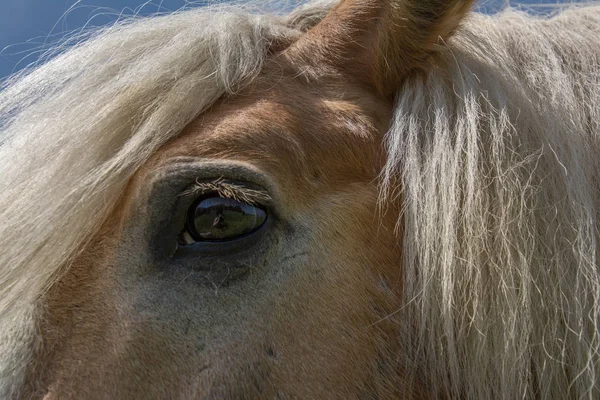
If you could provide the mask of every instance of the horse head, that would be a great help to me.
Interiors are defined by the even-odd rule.
[[[588,367],[597,363],[598,275],[594,252],[597,245],[597,163],[591,160],[599,140],[590,136],[597,111],[590,107],[600,90],[575,84],[570,105],[587,118],[563,119],[540,114],[558,94],[532,90],[553,75],[543,68],[525,73],[527,57],[542,59],[543,45],[523,51],[492,17],[469,16],[473,0],[345,0],[336,5],[312,3],[284,17],[260,16],[215,8],[160,17],[116,27],[67,52],[5,90],[0,105],[7,116],[0,156],[27,155],[22,164],[2,162],[6,178],[1,230],[10,249],[2,249],[0,321],[14,321],[0,330],[0,394],[25,398],[319,398],[407,398],[523,396],[585,392],[597,374]],[[567,52],[548,53],[558,75],[577,70],[598,84],[596,64],[577,58],[566,71],[558,62]],[[506,15],[511,27],[545,25],[516,14]],[[580,28],[589,35],[597,27],[589,21]],[[575,171],[575,182],[565,178],[564,170]],[[565,140],[564,129],[579,133]],[[546,325],[559,339],[543,334]],[[463,22],[476,19],[462,34]],[[556,306],[562,300],[570,311]]]

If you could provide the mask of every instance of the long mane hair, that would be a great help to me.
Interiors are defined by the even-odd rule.
[[[598,396],[600,274],[596,252],[599,244],[600,178],[600,8],[587,7],[584,11],[569,10],[548,21],[511,10],[492,16],[473,14],[447,45],[443,55],[447,62],[407,81],[398,89],[393,123],[386,137],[388,161],[381,175],[381,201],[403,201],[402,230],[405,306],[389,318],[398,318],[405,369],[434,389],[451,397],[486,398],[542,397],[547,398]],[[0,94],[0,353],[0,397],[9,397],[20,385],[35,341],[43,294],[69,266],[69,262],[83,249],[115,206],[129,180],[146,159],[218,99],[231,94],[258,74],[271,48],[285,46],[323,18],[333,3],[310,3],[284,16],[257,15],[240,8],[211,7],[146,19],[122,22],[99,32],[44,65],[7,83]]]

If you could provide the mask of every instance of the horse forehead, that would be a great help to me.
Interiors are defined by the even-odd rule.
[[[345,91],[343,95],[325,91],[318,93],[314,90],[308,90],[302,85],[289,84],[275,89],[254,89],[246,94],[242,93],[235,98],[220,103],[191,123],[180,136],[163,150],[165,155],[172,156],[190,155],[205,156],[237,156],[255,158],[258,154],[272,159],[274,155],[280,162],[296,163],[302,161],[306,163],[324,162],[323,156],[333,153],[349,155],[353,161],[362,161],[369,163],[369,157],[362,157],[379,148],[381,133],[387,123],[381,115],[386,113],[380,105],[357,92]]]

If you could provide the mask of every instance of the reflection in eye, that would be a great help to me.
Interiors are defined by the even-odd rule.
[[[213,197],[203,198],[193,204],[188,211],[186,228],[179,238],[180,244],[184,245],[199,242],[233,240],[252,233],[262,226],[268,217],[265,209],[232,199],[215,196]]]

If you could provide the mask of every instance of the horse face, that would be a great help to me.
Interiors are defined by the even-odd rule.
[[[45,354],[36,370],[35,384],[49,397],[110,398],[314,398],[325,392],[329,398],[388,397],[414,397],[427,392],[411,383],[411,391],[403,387],[394,312],[400,308],[401,258],[397,225],[399,210],[392,205],[378,208],[378,176],[386,158],[381,141],[391,119],[390,81],[397,80],[427,53],[431,35],[417,36],[409,48],[418,50],[415,54],[403,53],[406,63],[392,71],[381,72],[382,60],[394,55],[398,47],[374,42],[390,35],[412,10],[411,2],[388,19],[388,3],[365,6],[347,1],[295,44],[269,61],[258,78],[234,97],[220,101],[150,159],[131,180],[119,206],[47,297],[47,317],[42,323]],[[433,20],[429,27],[423,17],[451,19],[468,8],[470,1],[431,2],[429,14],[418,14],[419,28],[450,32],[456,26]],[[350,57],[358,62],[346,68],[343,60]]]
[[[322,88],[295,77],[291,65],[289,73],[274,75],[268,66],[256,83],[234,99],[223,101],[188,127],[181,136],[161,151],[135,176],[119,208],[90,247],[84,252],[51,296],[48,331],[61,331],[60,350],[47,369],[53,371],[51,394],[58,399],[65,395],[89,398],[102,393],[112,398],[147,396],[226,398],[285,396],[311,399],[324,390],[344,398],[391,387],[396,368],[387,361],[395,351],[392,325],[386,317],[397,308],[400,285],[399,251],[394,228],[396,217],[377,208],[377,176],[382,164],[381,139],[389,121],[390,105],[362,88],[349,88],[334,80]],[[201,197],[232,198],[265,211],[267,220],[257,231],[229,240],[182,243],[181,234],[189,228],[189,216]],[[225,217],[225,224],[235,224],[235,215]],[[224,183],[234,194],[218,190]]]

